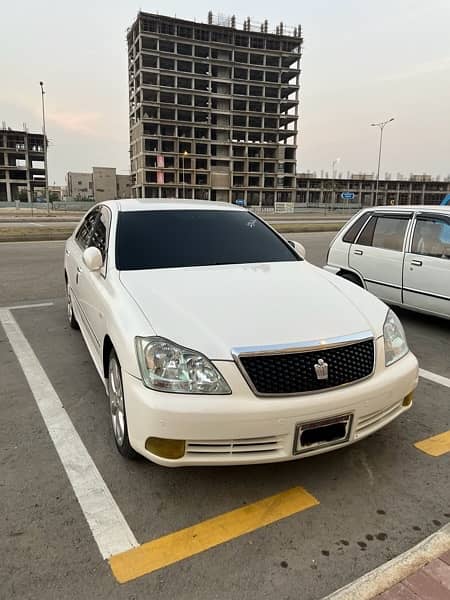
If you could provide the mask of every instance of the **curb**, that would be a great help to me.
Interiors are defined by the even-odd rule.
[[[359,578],[322,599],[323,600],[369,600],[386,591],[442,554],[450,549],[450,523],[449,523],[410,549]]]
[[[44,225],[40,228],[16,228],[2,229],[0,226],[0,242],[43,241],[66,240],[71,234],[76,225],[75,221],[73,227],[57,228],[51,228]],[[277,231],[281,233],[333,232],[341,230],[343,223],[311,223],[277,224],[276,222],[268,223]]]

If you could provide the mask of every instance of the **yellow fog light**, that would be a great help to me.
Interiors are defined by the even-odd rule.
[[[403,399],[403,403],[402,403],[404,407],[408,407],[412,404],[413,398],[413,392],[411,392]]]
[[[170,459],[178,459],[184,456],[185,452],[185,440],[177,440],[152,437],[148,437],[145,443],[146,450],[160,457]]]

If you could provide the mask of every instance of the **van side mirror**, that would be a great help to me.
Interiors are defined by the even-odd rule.
[[[306,255],[306,251],[304,246],[299,242],[293,240],[289,240],[289,244],[293,247],[297,254],[303,259],[305,259]]]

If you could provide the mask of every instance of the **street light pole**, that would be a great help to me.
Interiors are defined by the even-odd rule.
[[[41,92],[42,108],[43,133],[44,141],[44,158],[45,180],[45,193],[47,205],[47,213],[49,216],[49,199],[48,176],[47,151],[47,141],[45,119],[45,110],[44,97],[45,93],[44,88],[44,82],[40,81]]]
[[[185,199],[185,158],[187,154],[188,156],[188,152],[186,150],[183,152],[182,159],[182,175],[183,181],[182,185],[183,195],[183,199]]]
[[[378,163],[376,183],[375,196],[374,203],[376,207],[378,204],[378,196],[379,178],[381,159],[382,150],[383,132],[385,126],[394,120],[394,117],[387,120],[379,123],[372,123],[371,126],[378,127],[380,128],[379,152],[378,157]]]
[[[332,165],[332,171],[331,176],[332,180],[331,185],[331,208],[334,208],[336,199],[335,196],[335,166],[340,162],[340,158],[337,158],[333,160]]]

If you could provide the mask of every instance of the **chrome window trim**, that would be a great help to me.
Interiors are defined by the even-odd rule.
[[[280,344],[261,346],[236,347],[231,349],[232,357],[243,377],[255,395],[259,397],[287,397],[308,395],[322,393],[356,384],[367,379],[373,375],[376,369],[376,340],[371,330],[367,330],[353,334],[320,340],[315,340],[286,344]],[[299,353],[310,352],[348,346],[370,340],[372,340],[373,344],[374,358],[372,371],[366,376],[355,381],[321,389],[302,392],[286,393],[262,393],[257,390],[247,372],[240,359],[243,357]]]

